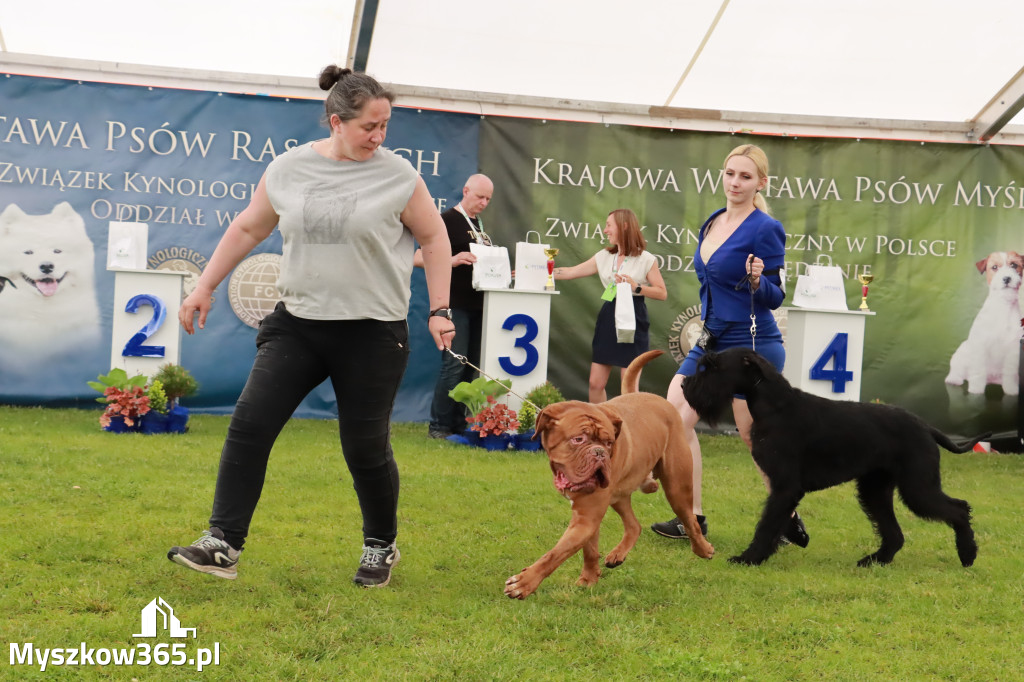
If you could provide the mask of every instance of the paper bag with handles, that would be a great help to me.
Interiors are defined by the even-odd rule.
[[[544,291],[548,278],[547,264],[547,257],[543,251],[550,246],[540,242],[540,233],[536,231],[529,231],[526,235],[526,241],[517,242],[516,246],[514,290]],[[536,234],[538,241],[533,243],[529,241],[531,234]]]
[[[615,325],[618,343],[634,343],[636,321],[632,291],[629,282],[619,282],[616,287],[615,308]]]
[[[488,246],[470,242],[470,251],[477,259],[473,265],[472,276],[472,284],[475,289],[507,289],[511,282],[511,270],[508,253],[506,247]]]

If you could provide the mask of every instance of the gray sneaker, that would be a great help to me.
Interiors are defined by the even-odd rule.
[[[362,587],[384,587],[390,582],[392,568],[397,564],[400,558],[400,553],[395,542],[388,544],[374,538],[365,538],[360,562],[360,566],[355,575],[354,582]]]
[[[172,547],[168,552],[167,556],[169,560],[197,571],[228,579],[235,579],[237,575],[236,565],[241,551],[233,548],[225,541],[223,533],[219,528],[212,527],[207,531],[203,531],[203,536],[187,547],[178,546]]]

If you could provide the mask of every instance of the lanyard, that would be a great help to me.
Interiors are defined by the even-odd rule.
[[[624,255],[621,265],[617,265],[618,259],[618,253],[613,255],[612,270],[612,276],[610,281],[602,295],[602,300],[611,301],[615,299],[617,288],[617,284],[615,281],[615,275],[624,268],[628,257]]]
[[[477,244],[492,246],[491,238],[484,232],[482,218],[478,216],[476,219],[479,226],[479,231],[463,208],[460,203],[456,207],[457,211],[464,216],[470,228],[470,232]]]

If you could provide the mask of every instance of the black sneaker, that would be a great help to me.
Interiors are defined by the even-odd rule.
[[[806,548],[809,543],[809,535],[803,522],[798,513],[794,512],[786,529],[783,534],[783,540],[796,545],[802,548]]]
[[[212,527],[207,531],[203,531],[203,536],[187,547],[175,546],[168,551],[167,556],[169,560],[197,571],[228,579],[235,579],[237,575],[236,566],[240,551],[233,548],[225,541],[223,533],[219,528]]]
[[[669,521],[651,524],[651,530],[660,535],[674,539],[689,539],[684,527],[677,517]],[[706,537],[708,533],[708,526],[705,516],[701,515],[695,515],[702,533]]]
[[[392,568],[399,562],[400,554],[395,542],[389,544],[373,538],[365,538],[359,567],[354,578],[355,583],[364,587],[384,587],[390,582]]]
[[[453,432],[444,429],[428,428],[428,436],[432,439],[445,439],[453,434]]]

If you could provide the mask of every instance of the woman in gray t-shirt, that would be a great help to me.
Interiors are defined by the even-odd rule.
[[[367,587],[385,586],[400,555],[396,546],[399,479],[389,440],[391,409],[408,360],[408,312],[414,240],[422,247],[431,311],[426,323],[439,350],[449,343],[455,330],[448,313],[451,248],[444,225],[423,180],[407,161],[382,147],[394,97],[372,77],[330,65],[320,75],[320,88],[330,91],[324,103],[330,136],[289,150],[271,162],[245,210],[229,225],[193,292],[183,301],[178,318],[187,333],[204,327],[214,289],[277,226],[283,235],[283,249],[278,287],[283,299],[261,323],[256,342],[258,350],[252,371],[235,408],[222,452],[209,530],[192,545],[172,547],[167,558],[195,570],[231,579],[262,489],[270,451],[280,431],[304,397],[327,378],[331,380],[337,400],[342,451],[351,474],[363,516],[363,551],[354,582]]]

